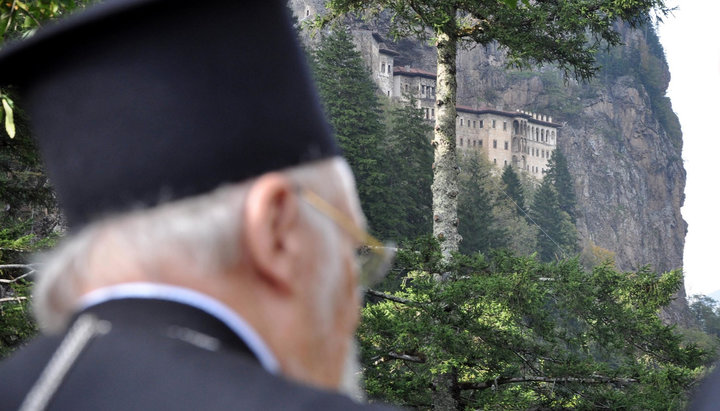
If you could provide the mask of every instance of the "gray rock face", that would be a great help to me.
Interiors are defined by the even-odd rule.
[[[681,156],[682,143],[679,136],[673,137],[649,92],[638,75],[602,72],[587,85],[564,79],[560,70],[550,67],[525,72],[506,70],[504,52],[493,45],[473,45],[462,49],[458,54],[458,103],[467,106],[526,110],[551,115],[555,121],[566,125],[559,131],[558,146],[566,155],[574,179],[578,202],[577,226],[581,242],[604,248],[614,253],[617,267],[622,270],[633,270],[648,264],[658,272],[682,268],[684,243],[687,226],[681,215],[686,175]],[[435,71],[436,51],[424,41],[401,40],[391,46],[401,54],[395,58],[396,66],[404,65],[431,71]],[[652,45],[647,31],[633,31],[623,28],[622,33],[626,48],[623,55],[639,55],[639,63],[646,64]],[[663,314],[664,320],[683,324],[689,322],[684,288],[680,288],[671,307]],[[667,65],[662,57],[649,68],[654,76],[654,84],[664,93],[670,78]],[[384,25],[378,22],[371,28],[364,23],[363,29],[381,29]]]

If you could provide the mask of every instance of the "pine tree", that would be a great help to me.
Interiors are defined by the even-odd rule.
[[[577,235],[575,227],[571,220],[570,215],[559,207],[558,195],[550,178],[546,175],[534,196],[530,214],[531,218],[540,229],[537,235],[537,247],[540,258],[544,261],[553,261],[559,258],[568,257],[577,251]]]
[[[399,238],[415,238],[432,232],[432,192],[431,194],[433,152],[430,142],[429,134],[432,128],[424,121],[422,109],[415,108],[415,103],[412,99],[408,104],[399,104],[392,107],[390,111],[390,125],[386,140],[386,154],[390,160],[386,164],[392,200],[398,202],[398,207],[401,214],[397,227]]]
[[[516,213],[520,216],[525,217],[527,211],[525,201],[522,185],[518,176],[510,165],[505,165],[502,175],[502,180],[504,184],[505,193],[510,197],[514,203]]]
[[[548,162],[548,167],[547,177],[551,180],[558,195],[558,201],[560,209],[566,212],[570,217],[573,224],[576,222],[576,206],[577,202],[574,189],[573,180],[568,168],[567,161],[561,150],[557,149],[552,154]]]
[[[388,188],[388,177],[384,170],[387,162],[381,146],[386,129],[382,120],[380,103],[376,94],[374,85],[359,53],[352,42],[351,37],[346,28],[336,27],[322,37],[317,48],[312,54],[311,65],[325,111],[345,156],[355,176],[360,200],[372,232],[382,237],[395,237],[399,235],[396,230],[398,215],[397,202],[391,200]]]
[[[466,254],[478,252],[486,253],[492,249],[508,246],[508,236],[504,227],[497,225],[493,215],[493,194],[488,188],[487,182],[493,177],[490,171],[490,165],[474,151],[467,152],[458,154],[461,171],[459,185],[458,211],[459,221],[458,230],[463,239],[460,245],[460,251]]]

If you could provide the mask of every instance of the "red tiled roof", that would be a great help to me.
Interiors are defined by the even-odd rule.
[[[510,111],[505,111],[496,109],[488,108],[473,108],[468,106],[456,105],[456,111],[463,112],[475,114],[495,114],[504,116],[509,117],[521,117],[526,119],[533,123],[551,126],[560,128],[561,124],[555,123],[534,118],[530,114],[526,114],[518,111],[514,112]]]

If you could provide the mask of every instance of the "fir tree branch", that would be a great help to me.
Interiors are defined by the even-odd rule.
[[[8,302],[13,301],[18,302],[29,299],[26,297],[8,297],[4,298],[0,298],[0,303]]]
[[[533,376],[522,376],[524,377],[500,378],[483,382],[458,382],[459,389],[464,390],[481,390],[507,384],[531,382],[562,383],[597,384],[613,383],[625,385],[638,382],[638,380],[633,378],[613,378],[601,376],[579,377],[555,377]]]
[[[406,305],[413,306],[417,306],[422,305],[421,303],[411,300],[395,296],[378,291],[371,289],[367,289],[365,292],[370,295],[388,300]]]
[[[9,269],[17,269],[17,268],[29,270],[24,274],[20,276],[10,280],[6,279],[0,279],[0,284],[9,284],[17,282],[17,281],[35,273],[36,269],[35,264],[5,264],[0,266],[0,270]]]

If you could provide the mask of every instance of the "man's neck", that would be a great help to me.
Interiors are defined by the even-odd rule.
[[[205,312],[221,321],[241,338],[267,371],[276,374],[280,371],[279,364],[275,356],[256,331],[237,313],[221,302],[207,295],[192,289],[166,284],[143,282],[131,282],[105,287],[89,292],[82,297],[77,307],[78,312],[88,308],[108,301],[124,299],[152,299],[170,301],[191,306]]]

